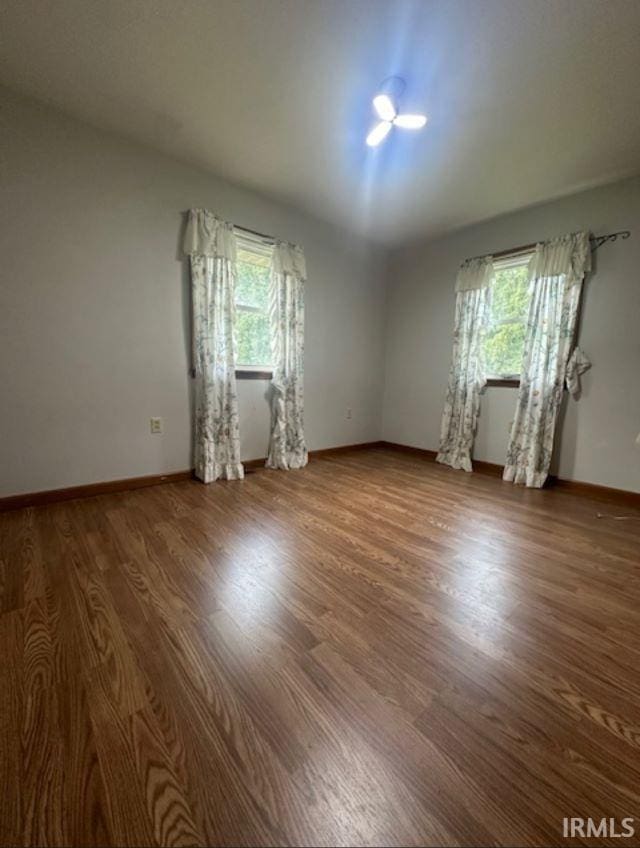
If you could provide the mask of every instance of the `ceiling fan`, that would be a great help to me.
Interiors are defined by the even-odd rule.
[[[405,86],[404,80],[398,77],[391,77],[383,82],[381,89],[388,89],[375,96],[372,102],[380,121],[369,133],[366,139],[366,144],[371,147],[375,147],[383,141],[394,126],[404,129],[410,129],[414,130],[422,128],[427,123],[427,116],[420,114],[399,114],[394,101],[398,99]],[[393,97],[392,88],[395,88],[395,97]]]

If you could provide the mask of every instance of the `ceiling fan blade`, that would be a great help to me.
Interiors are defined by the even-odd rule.
[[[388,121],[382,121],[373,128],[366,139],[366,143],[368,146],[375,147],[387,136],[392,127],[392,123]]]
[[[384,121],[392,121],[396,116],[396,110],[389,96],[385,94],[378,94],[373,100],[374,107],[380,119]]]
[[[397,115],[393,122],[396,125],[402,128],[409,129],[420,129],[427,123],[427,116],[416,114],[403,114],[401,115]]]

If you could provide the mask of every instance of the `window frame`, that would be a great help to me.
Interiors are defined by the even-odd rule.
[[[238,253],[252,254],[258,257],[266,258],[270,261],[273,250],[273,245],[251,236],[243,231],[236,230],[237,248]],[[236,380],[258,380],[267,381],[273,379],[273,366],[265,364],[237,364],[235,371]],[[236,313],[240,311],[262,314],[266,312],[258,307],[242,304],[235,301],[234,304]]]
[[[494,260],[494,275],[499,271],[528,265],[533,255],[534,250],[527,250],[523,252],[520,251],[504,255]],[[498,387],[517,388],[520,386],[521,374],[514,375],[508,374],[500,375],[492,374],[486,378],[486,387]],[[507,320],[503,320],[491,325],[494,326],[512,324],[517,322]]]

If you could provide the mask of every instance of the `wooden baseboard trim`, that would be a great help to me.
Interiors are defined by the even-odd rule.
[[[396,443],[383,441],[378,445],[383,448],[413,455],[426,461],[435,462],[437,452],[432,450]]]
[[[337,446],[329,448],[309,451],[309,459],[327,458],[345,453],[353,451],[385,447],[385,443],[381,441],[374,441],[372,442],[360,443],[348,445]]]
[[[484,474],[502,478],[504,467],[498,464],[485,461],[473,460],[473,466],[474,470]]]
[[[309,451],[308,456],[310,460],[325,458],[329,458],[332,456],[354,451],[359,450],[378,448],[384,447],[387,444],[379,440],[374,442],[359,443]],[[244,471],[250,471],[265,467],[266,457],[243,461]]]
[[[603,486],[602,485],[560,478],[552,476],[550,486],[557,488],[561,491],[565,491],[569,494],[582,496],[610,503],[615,503],[631,509],[640,509],[640,492],[636,492]]]
[[[0,498],[0,512],[31,506],[39,506],[57,502],[89,497],[98,495],[115,493],[191,479],[193,475],[192,469],[176,472],[100,482],[60,489],[21,494]]]
[[[193,479],[193,470],[185,470],[159,475],[153,475],[101,482],[61,489],[21,494],[0,498],[0,512],[105,494],[128,491],[162,484]],[[640,509],[640,493],[556,477],[550,477],[546,488],[556,488],[560,491],[606,502],[619,504],[627,508]],[[384,441],[375,441],[364,443],[338,446],[308,452],[310,459],[329,458],[358,450],[375,449],[387,449],[409,454],[430,462],[435,462],[436,451]],[[474,460],[473,467],[476,472],[501,478],[503,467],[496,463]],[[265,457],[242,462],[246,470],[264,469]]]
[[[245,472],[249,470],[250,471],[265,467],[266,457],[248,460],[242,462]]]
[[[153,475],[109,481],[58,489],[16,495],[0,498],[0,512],[27,507],[44,505],[64,501],[133,490],[168,483],[193,479],[193,469],[160,475]],[[323,449],[309,452],[310,459],[324,458],[351,451],[383,446],[381,442],[369,442]],[[266,457],[242,462],[246,471],[264,467]]]
[[[630,508],[640,508],[640,493],[621,489],[606,487],[601,485],[550,476],[545,489],[556,488],[561,491],[611,503],[615,503]],[[411,454],[430,462],[435,462],[436,451],[384,441],[379,445],[387,449]],[[503,471],[503,466],[495,463],[477,460],[473,460],[473,471],[501,478]]]

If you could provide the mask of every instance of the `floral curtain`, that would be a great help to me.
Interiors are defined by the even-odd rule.
[[[493,276],[492,256],[467,261],[460,269],[456,283],[456,299],[454,327],[453,353],[445,404],[441,425],[439,451],[435,460],[454,468],[472,472],[471,455],[480,401],[480,393],[486,382],[482,358],[482,343],[487,321],[489,287]]]
[[[551,459],[556,422],[565,382],[568,378],[570,389],[577,388],[577,376],[590,365],[583,354],[573,354],[568,368],[576,330],[583,277],[590,268],[590,247],[588,234],[583,232],[564,236],[544,244],[538,244],[530,263],[529,273],[531,296],[526,329],[521,377],[515,416],[511,430],[503,479],[531,487],[541,488],[546,481]]]
[[[271,312],[273,371],[272,426],[268,457],[266,464],[269,468],[286,470],[300,468],[307,464],[308,456],[305,440],[303,420],[304,416],[303,380],[304,368],[304,285],[306,278],[306,266],[302,248],[286,243],[278,242],[274,247],[272,262],[271,283]]]
[[[190,258],[193,317],[193,365],[195,373],[195,473],[206,484],[219,478],[242,479],[245,474],[240,459],[240,445],[235,373],[234,332],[236,256],[236,242],[232,225],[222,221],[206,210],[194,209],[190,211],[184,241],[184,251]]]

